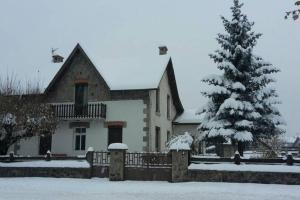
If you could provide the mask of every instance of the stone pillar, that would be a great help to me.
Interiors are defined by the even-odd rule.
[[[180,182],[187,181],[188,177],[188,165],[189,159],[188,161],[189,154],[189,150],[185,149],[179,150],[181,149],[171,149],[172,157],[172,182]]]
[[[110,152],[110,157],[109,176],[109,180],[112,181],[123,181],[124,179],[125,159],[126,151],[128,148],[126,144],[118,143],[114,143],[109,145],[108,149]]]
[[[89,147],[86,154],[86,159],[89,164],[90,164],[90,165],[92,169],[94,158],[94,152],[95,152],[93,148],[94,147]]]
[[[46,154],[45,160],[47,161],[51,161],[51,153],[49,149]]]
[[[94,177],[93,176],[93,168],[94,156],[94,152],[95,152],[93,148],[94,147],[89,147],[86,154],[86,159],[87,161],[90,165],[90,178]]]

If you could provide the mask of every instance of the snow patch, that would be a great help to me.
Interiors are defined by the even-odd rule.
[[[244,164],[238,165],[225,163],[221,163],[219,164],[191,164],[188,168],[188,169],[193,170],[207,170],[226,171],[245,171],[264,172],[287,172],[300,173],[300,166],[296,166],[278,165],[268,165],[248,164]]]
[[[116,149],[117,151],[117,149],[124,150],[128,150],[128,146],[126,144],[120,143],[113,143],[108,146],[108,150],[112,150]]]
[[[56,168],[88,168],[90,167],[89,163],[85,160],[54,160],[50,161],[30,161],[18,162],[4,163],[0,162],[0,167],[28,167],[37,168],[41,167]]]

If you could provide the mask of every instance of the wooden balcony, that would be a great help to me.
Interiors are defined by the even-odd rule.
[[[84,119],[82,118],[89,119],[106,118],[106,112],[107,108],[106,104],[100,103],[90,103],[83,105],[77,105],[73,103],[57,103],[55,104],[51,104],[54,110],[56,117],[60,119]]]

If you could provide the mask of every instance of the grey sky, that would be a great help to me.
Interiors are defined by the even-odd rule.
[[[216,34],[224,31],[219,15],[229,16],[230,12],[229,8],[232,4],[232,0],[153,0],[149,1],[137,0],[78,1],[72,0],[67,1],[59,0],[28,0],[24,1],[16,0],[0,0],[0,69],[1,75],[13,72],[24,80],[41,79],[43,83],[47,84],[59,67],[50,63],[51,47],[59,47],[59,53],[66,57],[70,49],[74,47],[77,42],[88,44],[88,52],[95,52],[105,58],[117,59],[123,57],[137,57],[146,48],[153,47],[163,44],[168,46],[174,63],[177,82],[181,98],[185,108],[197,108],[207,101],[199,94],[204,86],[200,81],[202,77],[212,73],[218,73],[216,66],[207,56],[219,47],[215,40]],[[243,11],[248,15],[249,19],[256,22],[255,30],[264,34],[260,40],[256,49],[256,53],[280,68],[282,72],[276,76],[278,80],[277,86],[280,97],[283,102],[280,108],[288,124],[288,134],[293,135],[300,132],[300,82],[299,78],[300,26],[300,21],[283,20],[284,12],[292,8],[294,0],[244,0],[245,5]],[[152,51],[158,51],[154,47]]]

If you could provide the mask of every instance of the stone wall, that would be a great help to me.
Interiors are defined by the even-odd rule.
[[[253,172],[247,171],[249,172],[229,171],[225,171],[203,170],[189,170],[188,175],[189,181],[208,182],[225,182],[248,183],[252,183],[275,184],[284,184],[299,185],[300,183],[300,173],[293,173],[271,172]]]
[[[108,178],[109,176],[109,166],[93,166],[92,173],[92,177],[104,178]]]
[[[50,168],[38,167],[34,168],[26,167],[0,167],[0,177],[45,177],[66,178],[90,178],[90,168]]]
[[[134,167],[125,167],[125,180],[131,180],[150,181],[171,181],[171,168],[152,168]]]

